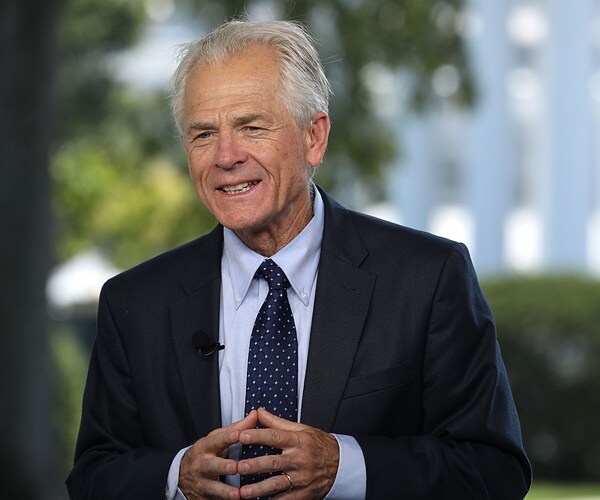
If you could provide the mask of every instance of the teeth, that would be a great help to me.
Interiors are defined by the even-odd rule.
[[[229,194],[235,194],[243,192],[251,188],[255,183],[256,182],[244,182],[246,183],[241,183],[236,185],[230,186],[223,186],[221,189],[225,192]]]

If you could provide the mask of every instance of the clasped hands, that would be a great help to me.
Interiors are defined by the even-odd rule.
[[[188,500],[218,498],[236,500],[276,495],[283,500],[323,498],[331,488],[336,477],[339,459],[338,443],[334,436],[319,429],[280,418],[262,408],[250,412],[245,418],[226,427],[217,429],[197,441],[183,456],[180,467],[179,487]],[[229,447],[237,443],[244,445],[259,444],[282,449],[281,455],[269,455],[237,462],[228,458]],[[219,481],[219,476],[239,474],[243,475],[283,471],[289,476],[277,474],[262,481],[237,488]]]

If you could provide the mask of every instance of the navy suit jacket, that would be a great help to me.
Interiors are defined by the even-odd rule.
[[[497,342],[492,315],[481,292],[467,250],[463,245],[346,210],[324,193],[325,221],[302,407],[302,422],[332,432],[355,436],[362,450],[367,468],[367,498],[440,499],[523,499],[530,482],[529,464],[522,447],[519,422]],[[211,233],[142,264],[108,281],[101,292],[97,335],[87,380],[75,466],[66,483],[73,499],[163,499],[169,465],[177,451],[220,426],[218,357],[201,358],[192,344],[192,332],[201,329],[218,339],[222,229],[219,225]]]

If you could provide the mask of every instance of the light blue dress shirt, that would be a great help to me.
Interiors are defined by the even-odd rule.
[[[251,333],[257,314],[268,292],[267,281],[254,277],[256,269],[266,258],[247,247],[230,229],[224,228],[224,243],[221,270],[222,279],[219,338],[225,349],[219,352],[219,371],[222,425],[225,426],[244,418],[247,358]],[[298,347],[298,419],[301,415],[303,392],[318,270],[319,258],[324,222],[324,211],[323,202],[318,190],[314,188],[313,218],[295,238],[271,258],[283,269],[291,285],[287,293],[296,326]],[[354,437],[334,434],[339,444],[340,459],[335,482],[325,499],[332,500],[364,499],[366,490],[366,469],[361,449]],[[187,448],[180,451],[173,461],[170,470],[165,498],[176,500],[185,498],[177,487],[179,464]],[[241,453],[241,444],[230,447],[229,457],[238,461]],[[225,477],[228,484],[239,486],[239,475]]]

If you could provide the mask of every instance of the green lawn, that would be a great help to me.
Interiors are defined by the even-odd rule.
[[[530,500],[565,500],[569,499],[588,500],[600,500],[600,484],[557,484],[541,482],[538,483],[534,482],[531,490],[525,499]]]

